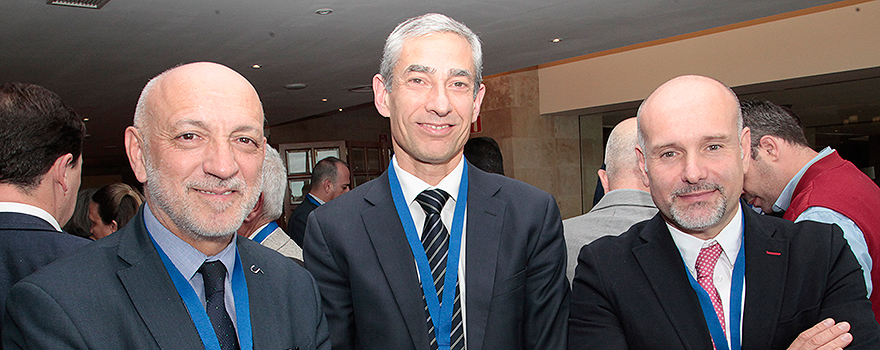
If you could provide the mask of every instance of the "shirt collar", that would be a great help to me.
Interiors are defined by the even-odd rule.
[[[773,210],[779,212],[787,210],[790,205],[794,190],[807,170],[816,162],[834,152],[830,147],[826,147],[810,161],[802,167],[799,171],[787,184],[773,206]]]
[[[310,193],[309,193],[306,195],[313,199],[321,205],[325,204],[325,201],[322,200],[316,196],[315,196]]]
[[[739,252],[742,241],[743,222],[741,205],[738,204],[736,213],[729,223],[725,226],[717,236],[708,240],[703,240],[681,231],[670,224],[666,223],[672,237],[682,256],[689,271],[696,277],[695,265],[701,249],[708,246],[717,241],[721,246],[729,264],[733,264]]]
[[[15,202],[0,202],[0,212],[13,212],[25,214],[37,217],[46,221],[54,227],[58,232],[63,231],[57,221],[53,216],[43,209],[32,205]]]
[[[148,204],[144,204],[144,219],[147,230],[156,243],[169,258],[174,265],[188,281],[193,277],[204,262],[218,260],[222,262],[226,268],[228,277],[230,276],[235,263],[236,243],[236,238],[234,237],[227,247],[215,256],[208,256],[201,252],[184,241],[161,224],[152,212]]]
[[[392,157],[392,164],[401,186],[404,197],[407,203],[412,203],[421,192],[427,189],[439,188],[448,193],[453,202],[457,201],[457,196],[459,191],[464,164],[464,158],[463,156],[458,165],[435,186],[432,186],[414,175],[403,170],[399,165],[395,156]]]

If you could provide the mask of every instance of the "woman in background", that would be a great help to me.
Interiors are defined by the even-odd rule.
[[[63,228],[64,231],[70,234],[85,238],[91,238],[91,234],[90,232],[92,223],[89,217],[89,209],[92,195],[98,190],[94,188],[84,188],[78,192],[76,204],[74,212],[71,218]]]
[[[92,201],[89,207],[89,218],[92,223],[90,232],[92,236],[90,238],[96,240],[107,236],[124,226],[135,216],[140,206],[143,202],[144,198],[139,192],[128,185],[123,183],[114,183],[105,186],[96,191],[92,196]]]

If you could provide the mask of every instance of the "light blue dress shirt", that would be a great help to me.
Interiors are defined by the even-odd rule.
[[[795,222],[807,220],[838,225],[842,229],[844,236],[852,251],[862,268],[867,288],[867,296],[870,297],[873,285],[871,279],[872,259],[868,252],[867,244],[863,233],[853,221],[840,213],[826,207],[814,206],[808,208],[797,217]],[[784,211],[788,209],[790,205],[794,190],[809,167],[819,160],[829,155],[835,151],[829,147],[826,147],[815,157],[809,162],[790,180],[778,198],[773,207],[774,211]]]
[[[236,241],[234,237],[228,246],[218,254],[209,257],[178,237],[161,224],[151,211],[149,205],[144,204],[144,217],[146,228],[151,236],[183,276],[187,279],[199,298],[203,306],[206,304],[204,281],[201,274],[197,272],[203,263],[207,261],[221,261],[227,270],[224,282],[224,300],[227,311],[237,332],[238,331],[234,300],[232,289],[232,274],[236,259]]]

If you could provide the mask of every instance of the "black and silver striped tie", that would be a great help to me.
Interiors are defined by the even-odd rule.
[[[441,220],[441,211],[450,195],[440,189],[429,189],[420,193],[416,199],[426,213],[426,217],[421,239],[432,273],[434,284],[438,298],[442,304],[443,285],[445,277],[450,234]],[[456,285],[451,328],[451,350],[461,350],[466,349],[462,324],[460,294],[457,282]],[[427,317],[428,329],[432,350],[438,349],[433,323],[426,304],[425,308]]]

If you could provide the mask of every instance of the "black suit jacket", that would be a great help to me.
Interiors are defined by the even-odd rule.
[[[465,252],[465,276],[466,340],[468,349],[539,349],[544,350],[565,349],[569,296],[570,290],[565,275],[566,255],[559,211],[552,196],[531,186],[499,175],[488,174],[470,165]],[[413,257],[393,202],[387,173],[316,209],[309,218],[305,239],[304,264],[318,281],[328,319],[334,349],[429,349],[425,307]]]
[[[65,255],[91,242],[90,240],[57,231],[50,223],[38,217],[26,214],[11,212],[0,212],[0,267],[0,310],[4,309],[8,291],[17,282],[40,268]]]
[[[10,292],[4,319],[3,343],[6,350],[22,348],[43,349],[204,349],[195,327],[181,298],[178,294],[144,227],[143,207],[136,217],[121,230],[53,263],[15,285]],[[236,235],[238,248],[246,276],[255,349],[329,349],[327,325],[320,307],[320,300],[315,283],[305,270],[289,259],[248,239]]]
[[[635,225],[620,237],[604,237],[581,249],[574,281],[569,340],[574,349],[712,349],[711,338],[696,295],[688,282],[685,265],[662,217],[658,214],[653,219]],[[742,330],[742,349],[786,349],[800,333],[828,317],[851,323],[854,340],[847,349],[880,349],[880,326],[874,321],[860,267],[837,226],[808,222],[795,224],[781,219],[761,216],[745,208],[745,245],[746,291]]]
[[[288,223],[288,228],[287,233],[295,243],[301,247],[303,247],[304,234],[306,229],[307,220],[310,213],[319,206],[317,205],[306,198],[297,206],[291,214]]]

